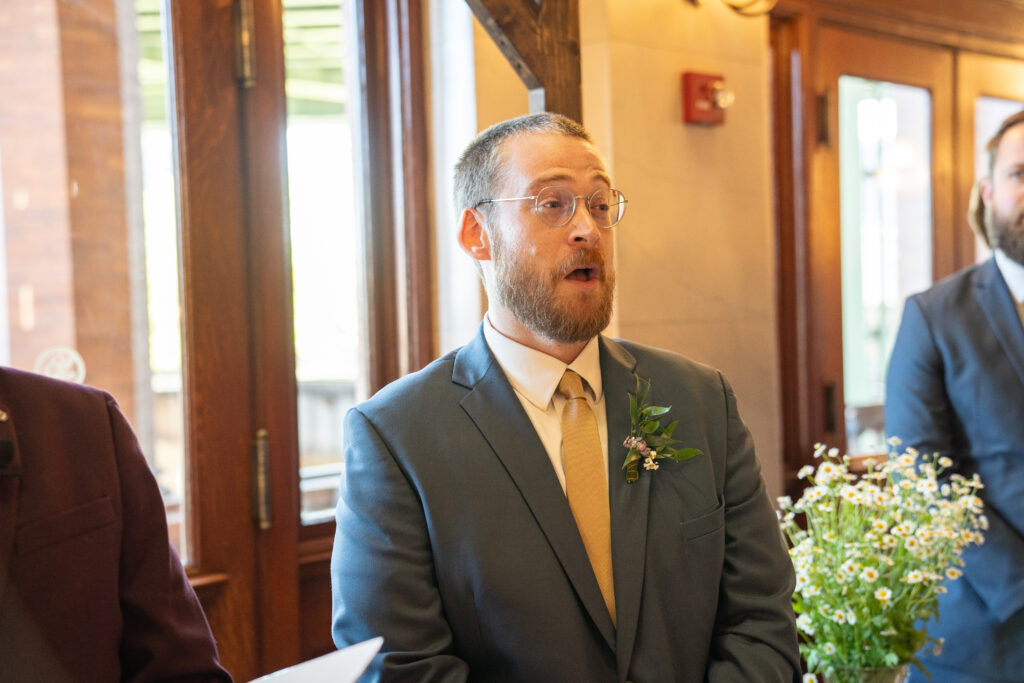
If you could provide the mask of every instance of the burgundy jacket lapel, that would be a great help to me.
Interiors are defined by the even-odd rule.
[[[6,588],[13,551],[16,525],[18,517],[17,511],[18,499],[21,483],[21,477],[17,475],[23,466],[14,427],[14,418],[5,401],[0,406],[0,441],[6,442],[0,445],[0,458],[10,459],[0,472],[0,604],[2,604],[4,592]]]

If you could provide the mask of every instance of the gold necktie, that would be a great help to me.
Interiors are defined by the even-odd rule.
[[[596,418],[584,395],[581,379],[574,371],[566,370],[557,390],[567,399],[562,414],[562,435],[564,451],[566,494],[605,602],[614,624],[616,619],[611,555],[610,512],[604,451],[601,445]]]

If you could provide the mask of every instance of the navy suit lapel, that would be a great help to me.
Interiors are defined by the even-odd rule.
[[[0,605],[6,587],[12,558],[17,515],[17,506],[22,477],[0,477]],[[0,404],[0,439],[9,440],[13,448],[13,458],[8,464],[7,470],[20,470],[23,466],[17,442],[12,416],[6,404]]]
[[[1022,383],[1024,383],[1024,330],[1012,296],[993,258],[989,260],[979,272],[975,285],[975,294],[979,305]]]
[[[648,513],[651,477],[641,475],[636,483],[627,485],[622,465],[626,451],[622,444],[630,429],[628,394],[636,391],[635,358],[615,341],[601,337],[601,366],[608,432],[608,438],[613,568],[617,617],[617,640],[616,649],[620,678],[625,678],[629,668],[637,631],[645,568]]]
[[[611,648],[615,648],[615,628],[609,615],[566,498],[553,471],[546,452],[515,393],[486,343],[481,330],[477,336],[457,353],[452,381],[470,389],[460,404],[488,442],[522,495],[585,608]]]

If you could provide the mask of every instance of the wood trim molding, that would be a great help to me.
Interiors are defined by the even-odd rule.
[[[232,4],[175,2],[169,4],[173,61],[174,123],[177,142],[182,265],[183,373],[186,400],[187,508],[190,553],[198,571],[229,575],[213,603],[203,603],[225,665],[239,681],[256,677],[258,655],[251,629],[257,618],[252,597],[256,589],[253,574],[255,541],[250,520],[248,448],[251,420],[248,408],[252,391],[245,260],[223,255],[245,253],[245,215],[238,97],[231,49],[213,50],[209,46],[233,46]]]
[[[300,507],[297,413],[281,406],[296,406],[290,236],[288,229],[285,150],[280,141],[286,128],[286,110],[282,10],[278,2],[257,2],[253,4],[254,40],[259,47],[254,54],[255,81],[251,87],[239,87],[240,122],[243,138],[243,159],[248,302],[251,325],[252,439],[259,428],[267,430],[270,453],[269,463],[271,527],[255,531],[258,590],[254,597],[259,621],[252,625],[258,647],[260,671],[269,673],[300,661],[299,616],[294,606],[300,601],[296,558],[298,539],[296,512]]]
[[[395,26],[397,35],[396,46],[399,68],[391,77],[398,81],[401,98],[391,125],[396,126],[401,140],[401,176],[396,201],[400,203],[401,235],[399,257],[402,263],[396,274],[401,278],[403,326],[407,340],[402,366],[403,374],[420,369],[435,358],[434,325],[436,308],[432,294],[432,250],[428,177],[429,163],[427,120],[426,72],[424,32],[426,28],[420,0],[396,0]]]
[[[474,14],[529,90],[530,112],[548,111],[559,113],[582,122],[582,98],[578,0],[466,0]]]
[[[392,171],[393,141],[391,130],[392,111],[389,72],[388,31],[389,7],[393,1],[355,0],[355,19],[358,38],[358,117],[356,121],[360,174],[356,174],[357,194],[361,199],[361,226],[365,257],[360,296],[367,333],[368,393],[374,392],[401,375],[398,350],[399,334],[396,284],[395,181]]]
[[[822,23],[835,24],[942,46],[997,56],[1024,58],[1024,45],[1019,38],[1024,32],[1024,3],[1017,0],[972,0],[968,2],[937,3],[932,0],[780,0],[771,16],[786,17],[813,15]]]
[[[358,119],[362,176],[358,192],[363,206],[362,231],[366,254],[362,297],[367,333],[369,393],[434,359],[431,251],[428,203],[428,171],[424,51],[422,38],[423,20],[419,4],[411,0],[356,0],[355,9],[359,43],[358,81],[360,90]]]

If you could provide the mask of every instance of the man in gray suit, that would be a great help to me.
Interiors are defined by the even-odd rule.
[[[951,683],[1022,680],[1024,673],[1024,495],[1024,235],[1024,111],[1005,120],[989,145],[989,173],[980,183],[980,208],[971,221],[995,252],[991,259],[963,270],[908,299],[890,363],[886,391],[886,431],[919,450],[951,457],[958,472],[968,476],[979,473],[986,488],[981,492],[989,522],[984,544],[968,548],[962,581],[950,582],[948,594],[940,596],[939,621],[928,625],[929,635],[946,638],[941,656],[923,653],[922,659],[936,680]]]
[[[603,337],[611,313],[614,279],[612,230],[626,209],[585,129],[564,117],[540,113],[507,121],[486,130],[468,146],[455,170],[460,245],[478,263],[489,297],[489,310],[474,340],[423,369],[390,385],[346,415],[345,459],[333,560],[334,642],[340,647],[381,634],[386,639],[366,678],[385,681],[776,681],[800,679],[791,597],[793,574],[764,485],[750,435],[738,415],[733,392],[719,372],[672,353]],[[684,461],[646,456],[635,483],[628,483],[622,465],[631,428],[630,392],[636,392],[639,379],[651,382],[649,401],[680,421],[672,438],[702,454]]]

